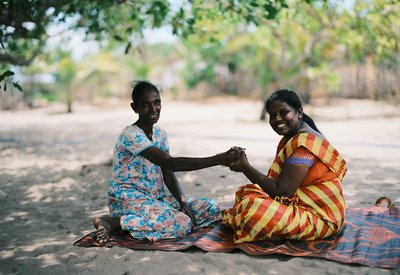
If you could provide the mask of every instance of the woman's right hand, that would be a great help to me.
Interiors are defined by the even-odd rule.
[[[244,151],[241,155],[241,156],[237,161],[230,164],[229,167],[231,171],[240,172],[244,172],[245,169],[250,165],[247,158],[247,156]]]
[[[182,201],[180,204],[180,211],[185,213],[185,214],[189,216],[192,222],[193,227],[197,225],[197,223],[195,219],[195,216],[191,209],[189,204],[185,201]]]
[[[216,155],[219,156],[221,159],[221,165],[229,166],[230,164],[235,162],[239,160],[244,153],[245,149],[244,148],[233,146],[235,147],[232,147],[227,151],[223,153]]]

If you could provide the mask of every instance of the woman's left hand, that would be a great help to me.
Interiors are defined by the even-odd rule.
[[[189,216],[192,222],[193,226],[196,226],[197,224],[195,218],[195,216],[191,209],[189,205],[186,201],[182,201],[180,204],[180,211],[184,212],[185,214]]]
[[[240,160],[241,155],[244,153],[245,149],[240,147],[234,146],[235,147],[231,147],[228,151],[215,155],[218,156],[220,159],[221,165],[229,166],[231,163],[236,162],[239,158]]]
[[[247,156],[243,151],[242,154],[240,158],[237,161],[230,164],[229,167],[231,171],[240,172],[244,172],[245,167],[249,165],[248,158],[247,160]]]

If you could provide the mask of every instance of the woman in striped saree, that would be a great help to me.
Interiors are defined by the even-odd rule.
[[[229,166],[232,171],[241,172],[254,184],[242,185],[236,193],[235,203],[232,208],[224,210],[222,222],[234,230],[234,242],[238,243],[269,239],[315,240],[325,238],[337,232],[343,225],[345,213],[345,202],[342,192],[341,182],[347,170],[345,161],[338,152],[319,131],[311,118],[304,113],[299,98],[295,92],[287,90],[278,90],[270,96],[266,103],[266,109],[269,114],[269,123],[276,133],[283,136],[278,146],[275,159],[266,175],[255,169],[249,162],[243,151],[241,159]]]

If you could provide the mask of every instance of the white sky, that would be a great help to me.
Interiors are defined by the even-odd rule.
[[[84,41],[85,36],[82,31],[65,31],[66,27],[59,24],[49,28],[48,32],[52,37],[48,38],[47,47],[52,48],[63,47],[63,50],[72,50],[72,55],[75,60],[81,59],[84,55],[96,53],[99,49],[99,43],[96,41]],[[172,43],[178,40],[178,38],[172,34],[172,26],[165,26],[158,29],[150,29],[144,30],[144,38],[147,43],[152,44],[164,42]]]

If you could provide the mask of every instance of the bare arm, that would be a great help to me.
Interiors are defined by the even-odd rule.
[[[185,199],[183,190],[182,190],[179,182],[175,175],[172,171],[165,168],[162,168],[162,170],[164,182],[168,189],[171,193],[177,200],[180,204]]]
[[[188,171],[197,170],[213,166],[222,165],[228,165],[235,161],[239,159],[240,155],[240,151],[236,149],[231,149],[224,153],[218,154],[214,156],[206,157],[193,158],[189,157],[174,157],[170,156],[167,152],[161,150],[153,146],[148,148],[141,153],[144,157],[153,163],[163,168],[173,171]]]
[[[308,172],[309,167],[304,166],[300,166],[290,165],[284,164],[280,175],[278,181],[275,181],[269,178],[264,174],[260,172],[256,169],[249,163],[247,158],[244,153],[239,161],[230,166],[231,171],[241,172],[253,183],[258,184],[266,193],[272,197],[281,196],[292,197],[304,179]]]
[[[191,210],[189,205],[185,199],[184,193],[177,178],[173,172],[167,169],[163,168],[162,167],[163,179],[164,177],[164,182],[168,189],[171,193],[177,200],[180,206],[180,211],[184,212],[186,214],[191,218],[193,225],[196,225],[195,216]]]

